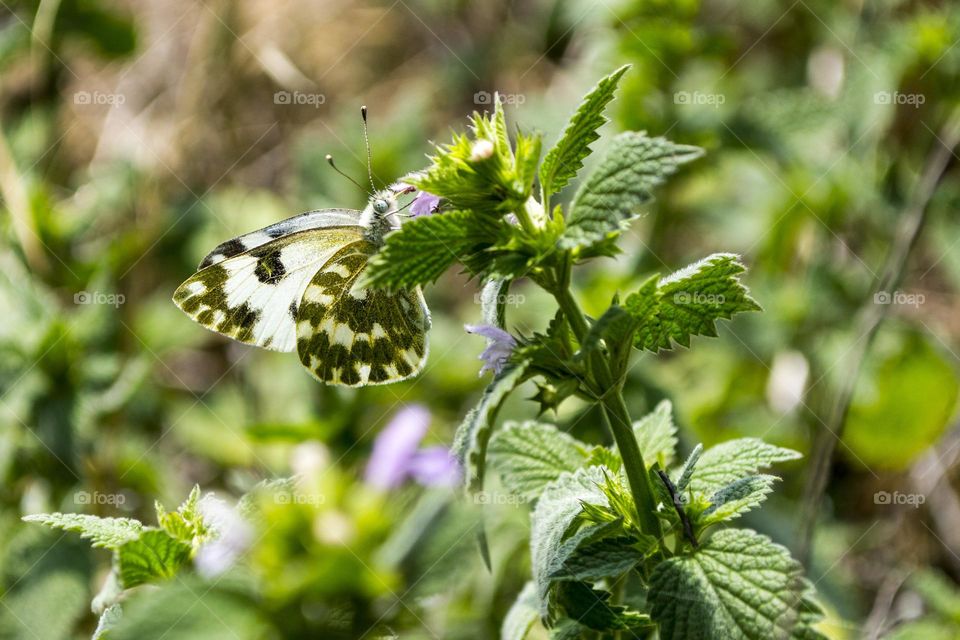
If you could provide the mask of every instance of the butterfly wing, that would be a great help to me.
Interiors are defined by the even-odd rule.
[[[335,209],[301,215],[221,245],[204,260],[199,271],[184,282],[175,292],[173,300],[184,312],[204,327],[245,343],[279,351],[292,351],[296,345],[296,319],[300,301],[312,277],[340,250],[363,239],[363,228],[355,225],[309,227],[269,240],[271,229],[284,228],[302,228],[307,217],[317,213],[341,213]],[[238,245],[248,246],[244,251],[233,251]]]
[[[365,239],[342,247],[313,277],[303,294],[296,322],[297,348],[301,362],[314,376],[325,383],[351,387],[398,382],[413,376],[421,371],[426,361],[428,348],[426,333],[431,322],[420,288],[389,292],[359,288],[355,284],[377,246]]]
[[[301,232],[321,228],[358,225],[361,215],[361,211],[346,209],[321,209],[300,214],[255,231],[234,238],[219,245],[202,260],[198,269],[202,269],[265,244],[282,237]]]

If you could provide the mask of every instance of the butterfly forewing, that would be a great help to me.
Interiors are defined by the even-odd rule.
[[[207,264],[179,287],[174,295],[174,301],[182,310],[204,327],[245,343],[280,351],[292,351],[296,345],[296,320],[300,301],[312,277],[343,247],[363,240],[363,228],[358,226],[326,226],[293,232],[275,239],[257,243],[252,240],[268,237],[267,231],[285,223],[279,224],[241,237],[222,245],[204,260]],[[228,256],[220,249],[232,243],[244,244],[251,240],[252,248]],[[304,214],[286,222],[312,214]]]
[[[258,230],[239,236],[219,245],[201,261],[198,269],[202,269],[280,238],[299,232],[329,227],[358,225],[361,211],[347,209],[321,209],[307,212],[284,220]]]
[[[312,279],[304,292],[298,314],[296,328],[298,354],[303,365],[322,382],[347,386],[357,386],[396,382],[416,375],[423,367],[427,354],[426,332],[429,327],[429,316],[420,289],[392,291],[362,289],[356,286],[360,275],[377,247],[365,239],[342,247]]]

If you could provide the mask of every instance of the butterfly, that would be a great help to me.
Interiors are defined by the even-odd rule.
[[[181,284],[172,297],[177,306],[202,326],[239,341],[272,350],[298,353],[301,364],[317,379],[327,384],[351,387],[392,383],[413,377],[423,369],[428,353],[427,333],[431,319],[420,288],[389,291],[364,288],[361,277],[371,256],[384,244],[384,235],[400,226],[395,192],[389,189],[374,192],[364,210],[326,209],[306,212],[220,244],[202,260],[196,273]]]

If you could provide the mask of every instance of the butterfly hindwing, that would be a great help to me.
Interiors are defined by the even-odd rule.
[[[181,285],[174,294],[174,302],[186,313],[204,327],[245,343],[280,351],[292,351],[296,345],[296,319],[301,298],[312,278],[330,258],[343,248],[363,239],[363,228],[355,225],[309,228],[256,244],[246,250],[228,255],[217,252],[229,243],[225,243],[204,260],[206,265]],[[231,241],[241,244],[254,237],[262,239],[274,225]]]
[[[325,383],[349,386],[392,383],[414,376],[423,368],[427,354],[426,332],[429,327],[429,316],[420,289],[392,291],[362,289],[356,286],[359,277],[377,246],[365,239],[345,246],[328,260],[312,279],[303,294],[296,322],[297,348],[302,364],[316,377]]]

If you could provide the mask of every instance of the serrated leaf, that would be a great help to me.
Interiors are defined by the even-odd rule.
[[[482,490],[486,459],[487,447],[492,434],[497,413],[507,396],[523,379],[528,365],[527,360],[507,366],[491,381],[477,405],[469,412],[454,434],[453,445],[453,452],[463,468],[466,491],[473,492]]]
[[[653,411],[634,423],[633,430],[641,453],[648,468],[659,462],[662,468],[666,468],[672,463],[678,441],[676,436],[677,430],[672,417],[672,403],[668,400],[662,400]]]
[[[563,189],[583,166],[583,161],[591,152],[590,145],[600,137],[597,131],[607,120],[603,113],[607,105],[613,98],[620,79],[630,66],[626,64],[599,81],[593,89],[587,94],[567,125],[561,137],[545,156],[540,168],[540,179],[543,192],[548,196]]]
[[[711,506],[706,509],[696,523],[702,527],[737,518],[761,504],[772,490],[773,484],[779,479],[774,476],[766,475],[758,475],[741,478],[724,487],[712,495],[709,499]]]
[[[727,441],[710,448],[702,454],[690,482],[690,487],[693,491],[705,494],[710,494],[741,478],[756,474],[761,470],[769,467],[776,463],[800,458],[801,454],[795,451],[766,443],[757,438],[741,438]]]
[[[141,584],[160,581],[173,577],[180,568],[190,560],[191,545],[174,538],[161,529],[144,529],[139,538],[125,543],[117,549],[117,563],[121,584],[128,589]]]
[[[679,479],[676,483],[676,488],[678,493],[684,492],[690,482],[690,480],[694,473],[698,462],[701,456],[703,449],[702,444],[697,444],[687,459],[679,475]]]
[[[603,467],[589,467],[579,469],[573,473],[563,473],[558,479],[547,486],[541,495],[531,517],[531,528],[530,539],[532,572],[543,617],[548,617],[550,608],[548,595],[552,582],[551,576],[560,568],[563,557],[566,534],[582,511],[582,502],[607,507],[607,499],[600,487],[605,481]]]
[[[600,163],[579,188],[572,202],[566,230],[560,241],[561,248],[590,247],[620,233],[637,212],[638,207],[652,199],[652,190],[677,170],[678,166],[699,157],[703,151],[696,147],[675,144],[663,138],[651,138],[641,132],[625,132],[615,137]]]
[[[485,249],[496,240],[499,221],[467,211],[453,211],[413,219],[403,224],[401,228],[386,235],[384,246],[370,260],[364,275],[364,286],[393,289],[406,288],[432,283],[454,263],[460,261],[470,268],[481,269],[480,259]]]
[[[82,538],[90,540],[93,547],[116,549],[125,543],[136,539],[140,536],[143,526],[139,521],[127,518],[103,518],[87,514],[63,513],[55,513],[30,515],[23,517],[24,521],[42,524],[46,526],[67,531],[79,533]]]
[[[625,606],[610,603],[612,594],[608,591],[593,588],[584,582],[563,582],[558,585],[557,601],[569,617],[585,627],[599,631],[624,630],[646,625],[650,620],[649,616],[635,611],[631,611]]]
[[[564,472],[573,472],[584,464],[583,444],[552,425],[530,421],[520,423],[510,421],[492,437],[489,447],[489,453],[492,463],[497,469],[505,486],[512,492],[528,500],[536,499],[547,484],[554,481]]]
[[[806,624],[801,618],[807,584],[803,578],[800,564],[791,558],[787,549],[750,530],[727,529],[716,533],[695,552],[685,556],[676,556],[656,565],[650,579],[651,616],[659,624],[660,640],[769,640],[773,638],[789,638],[798,627]]]
[[[655,547],[655,540],[651,538],[641,543],[633,538],[621,536],[601,539],[581,544],[564,560],[561,567],[553,573],[551,577],[558,580],[576,580],[590,582],[595,582],[601,579],[618,577],[634,568],[644,558],[645,552]],[[638,549],[635,544],[642,544],[643,549]]]
[[[674,342],[686,347],[690,345],[690,337],[700,335],[716,337],[716,320],[732,318],[735,313],[761,310],[760,306],[750,297],[747,288],[739,281],[739,275],[746,270],[735,254],[714,254],[660,280],[654,288],[649,279],[640,289],[625,300],[625,307],[638,319],[640,326],[636,333],[634,344],[637,348],[656,352],[661,349],[671,349]]]
[[[536,590],[533,581],[528,581],[517,597],[504,619],[501,628],[500,636],[501,640],[525,640],[531,629],[539,618],[539,604],[536,597]]]

